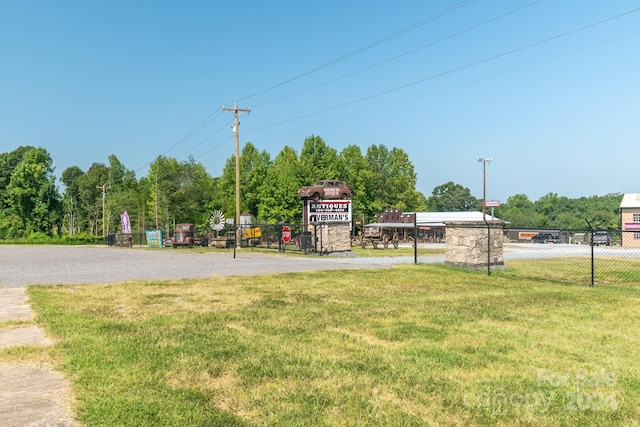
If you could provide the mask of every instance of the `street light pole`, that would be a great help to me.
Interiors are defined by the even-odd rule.
[[[482,163],[483,179],[483,204],[482,208],[483,218],[486,222],[486,170],[487,164],[491,162],[494,158],[488,158],[478,157],[477,160],[478,162]]]

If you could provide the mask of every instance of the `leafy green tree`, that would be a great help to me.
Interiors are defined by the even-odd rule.
[[[147,181],[151,198],[147,200],[147,209],[152,222],[155,221],[155,227],[161,229],[167,232],[171,230],[173,222],[172,209],[173,195],[178,191],[179,173],[179,167],[177,159],[162,156],[158,156],[150,165],[147,177]]]
[[[109,186],[109,174],[108,169],[105,164],[94,162],[86,173],[78,177],[78,197],[77,212],[75,224],[79,232],[94,235],[102,235],[102,191],[98,188],[104,185]]]
[[[507,203],[497,208],[497,216],[504,220],[509,221],[512,227],[521,228],[555,228],[573,230],[583,230],[587,228],[587,220],[597,229],[615,229],[619,227],[619,220],[618,209],[622,195],[616,193],[604,196],[583,197],[576,199],[572,199],[552,193],[548,193],[535,202],[531,202],[525,194],[518,194],[508,198]]]
[[[9,184],[16,167],[21,163],[24,157],[25,153],[35,149],[35,147],[29,146],[21,146],[10,152],[0,153],[0,209],[6,209],[9,205],[7,190]]]
[[[223,168],[222,174],[217,181],[218,191],[220,198],[219,203],[221,211],[229,218],[236,218],[236,205],[235,196],[236,192],[235,155],[227,159]],[[241,190],[241,199],[242,197],[242,188]],[[242,202],[241,204],[241,210],[242,208]]]
[[[0,238],[14,238],[21,237],[25,234],[24,223],[17,213],[10,208],[10,202],[7,190],[12,176],[17,166],[21,163],[25,153],[36,148],[29,146],[21,146],[10,152],[0,153]]]
[[[383,145],[379,145],[372,144],[366,151],[365,157],[369,165],[369,169],[372,171],[371,178],[366,184],[366,193],[369,199],[368,206],[369,208],[368,217],[384,211],[394,205],[390,201],[390,189],[389,183],[391,183],[389,169],[389,151],[387,147]]]
[[[423,202],[424,198],[415,188],[416,187],[417,175],[408,155],[404,150],[397,148],[392,148],[389,153],[389,162],[390,188],[391,194],[396,200],[390,200],[393,207],[406,211],[415,210]]]
[[[300,164],[296,150],[288,146],[285,146],[268,168],[265,181],[262,187],[262,196],[258,206],[259,217],[261,221],[268,222],[274,222],[282,220],[289,222],[301,221],[302,217],[302,203],[297,194],[298,189],[303,185],[299,176]]]
[[[450,181],[433,189],[432,195],[427,200],[429,210],[437,212],[450,212],[471,211],[481,209],[482,202],[473,196],[469,189]]]
[[[264,150],[259,152],[252,143],[247,143],[243,148],[240,160],[241,180],[241,207],[242,211],[252,214],[254,216],[258,217],[258,208],[261,198],[261,188],[267,176],[267,172],[271,162],[269,153]]]
[[[177,201],[182,204],[176,211],[186,219],[186,222],[190,222],[194,224],[198,230],[203,231],[208,227],[209,218],[212,213],[206,211],[205,206],[209,205],[211,200],[215,195],[215,181],[208,173],[205,167],[200,163],[195,161],[194,157],[189,157],[187,162],[182,163],[181,173],[182,179],[181,186],[182,200]],[[185,222],[184,218],[181,222]]]
[[[372,216],[367,189],[367,184],[372,180],[373,172],[370,168],[367,160],[358,145],[349,145],[342,150],[339,155],[339,170],[341,171],[337,178],[346,183],[352,193],[352,211],[354,218],[361,218],[364,216],[366,221],[370,220]]]
[[[85,173],[77,166],[71,166],[66,169],[63,172],[60,179],[65,186],[65,190],[63,196],[63,203],[64,207],[66,228],[69,235],[75,235],[80,231],[76,224],[78,212],[78,205],[80,198],[80,179]]]
[[[150,216],[147,207],[147,202],[152,199],[151,187],[148,176],[143,176],[138,180],[137,185],[136,201],[135,201],[137,208],[136,213],[132,217],[132,230],[134,233],[139,232],[143,232],[146,230],[154,229],[155,225],[155,219]]]
[[[151,164],[145,183],[151,196],[147,201],[147,209],[148,217],[152,218],[158,227],[167,232],[171,231],[175,223],[193,223],[200,231],[206,227],[207,219],[205,209],[214,193],[214,181],[206,171],[203,165],[197,162],[192,156],[185,162],[179,162],[174,158],[160,156]]]
[[[311,185],[321,179],[337,179],[340,175],[338,154],[336,150],[328,146],[322,138],[313,135],[306,138],[300,153],[299,159],[300,167],[298,172],[303,185]]]
[[[258,216],[258,207],[261,197],[261,188],[266,178],[268,169],[270,164],[270,155],[265,151],[260,152],[251,142],[247,142],[243,148],[240,157],[240,205],[241,213],[249,213],[255,216]],[[218,182],[219,189],[222,199],[219,203],[224,214],[228,217],[234,218],[236,213],[235,198],[236,189],[235,162],[235,155],[228,158],[223,169],[223,173]]]
[[[367,207],[368,218],[389,208],[398,208],[406,211],[413,210],[424,203],[424,197],[415,188],[417,177],[414,167],[405,151],[398,148],[389,149],[384,145],[373,145],[368,148],[365,157],[368,164],[369,178],[366,184],[366,193],[368,198]]]
[[[108,196],[106,202],[108,223],[107,223],[109,231],[122,232],[120,215],[127,211],[129,215],[132,231],[136,229],[137,220],[141,206],[138,202],[138,196],[139,190],[134,171],[127,169],[114,154],[108,156],[109,164],[108,168],[109,180],[109,185]]]
[[[517,194],[508,198],[506,203],[496,208],[495,215],[501,219],[509,222],[512,228],[532,228],[538,221],[538,215],[536,211],[534,203],[524,194]]]
[[[25,235],[32,233],[41,233],[51,236],[56,232],[60,233],[62,214],[62,208],[59,194],[56,188],[53,163],[49,154],[44,148],[34,148],[25,152],[21,161],[16,165],[6,189],[8,199],[9,209],[21,219]]]
[[[538,218],[538,222],[534,225],[537,227],[552,227],[559,212],[559,196],[555,193],[549,193],[539,198],[535,203],[536,210],[539,215]]]
[[[578,221],[584,223],[588,220],[592,227],[599,229],[619,229],[621,226],[620,222],[619,209],[623,195],[620,193],[612,193],[604,196],[593,196],[587,199],[589,208],[583,218],[577,218]]]

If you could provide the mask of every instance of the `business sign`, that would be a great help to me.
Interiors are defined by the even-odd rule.
[[[485,201],[485,206],[488,207],[496,207],[500,206],[500,202],[496,200],[489,200]]]
[[[149,248],[163,248],[162,230],[146,230],[146,237],[147,243]]]
[[[329,201],[324,201],[310,201],[308,205],[308,223],[327,222],[351,222],[352,217],[351,206],[351,200]]]
[[[521,240],[530,240],[534,237],[540,233],[534,231],[532,232],[519,232],[518,235],[518,239]]]
[[[127,211],[124,211],[124,213],[120,215],[121,219],[122,231],[123,234],[131,234],[131,228],[129,216]]]
[[[627,230],[640,230],[640,223],[625,223],[624,229]]]

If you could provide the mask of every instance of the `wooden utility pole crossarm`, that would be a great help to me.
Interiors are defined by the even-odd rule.
[[[222,110],[227,111],[234,111],[234,124],[233,131],[235,134],[236,167],[235,165],[236,173],[236,214],[235,218],[236,226],[238,226],[240,221],[240,161],[239,138],[239,121],[238,119],[239,113],[247,112],[248,113],[252,110],[248,109],[242,109],[238,108],[235,102],[233,108],[228,108],[222,107]]]

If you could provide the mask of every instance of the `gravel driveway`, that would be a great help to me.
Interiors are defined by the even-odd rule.
[[[313,255],[292,257],[279,254],[265,254],[244,250],[238,252],[234,260],[233,250],[221,250],[211,249],[204,253],[181,248],[152,250],[139,248],[119,248],[100,246],[0,245],[0,287],[16,287],[34,284],[64,284],[111,283],[132,280],[160,280],[215,277],[220,276],[268,274],[272,273],[370,268],[387,268],[400,263],[413,263],[413,257],[380,257],[324,256]]]

